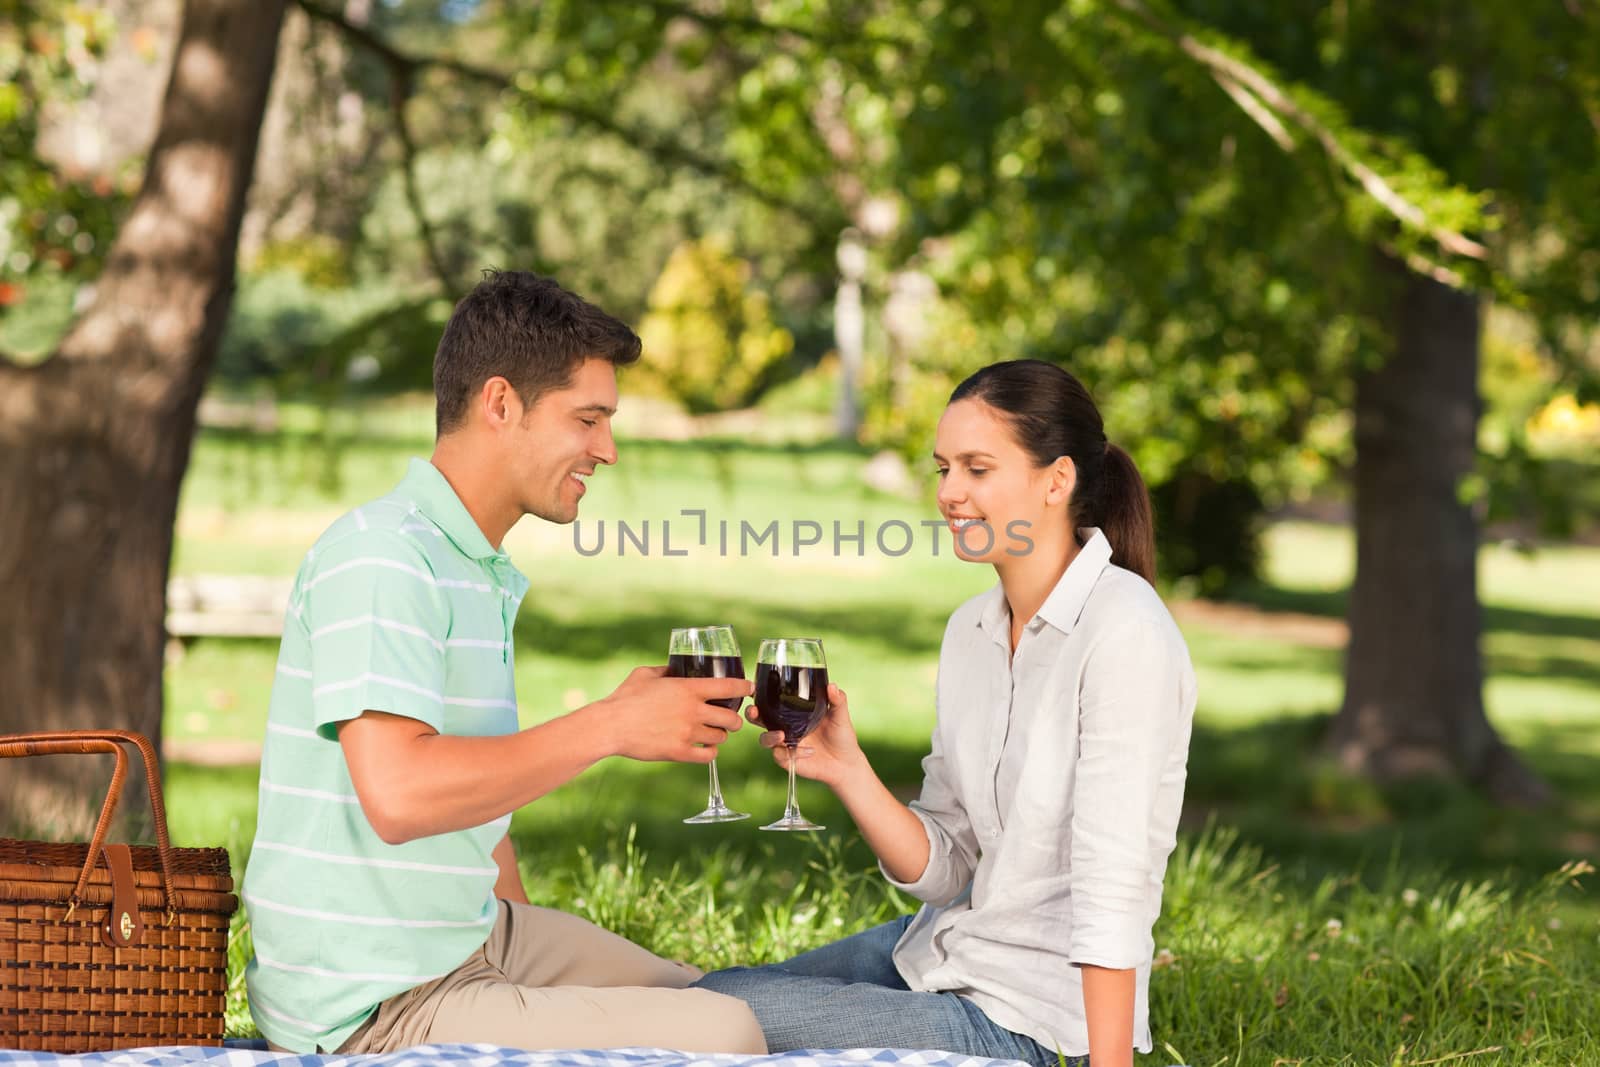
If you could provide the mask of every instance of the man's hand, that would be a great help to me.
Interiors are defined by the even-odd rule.
[[[639,667],[611,694],[581,711],[609,739],[607,747],[615,754],[643,761],[710,762],[729,733],[741,728],[744,722],[736,712],[706,703],[712,700],[732,700],[751,697],[754,686],[744,678],[668,678],[666,667]]]

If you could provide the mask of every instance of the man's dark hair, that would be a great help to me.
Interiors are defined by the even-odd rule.
[[[437,432],[442,435],[458,427],[465,418],[471,399],[489,378],[501,375],[516,389],[525,406],[530,406],[544,393],[567,386],[579,366],[589,358],[604,358],[617,367],[635,362],[641,354],[641,341],[629,326],[551,280],[528,272],[489,270],[482,281],[457,304],[437,346],[433,370]]]

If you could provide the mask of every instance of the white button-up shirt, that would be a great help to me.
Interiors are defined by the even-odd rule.
[[[925,903],[895,949],[894,962],[912,990],[957,992],[977,1004],[995,1023],[1073,1057],[1088,1054],[1080,965],[1137,969],[1134,1040],[1139,1051],[1151,1051],[1147,991],[1165,868],[1176,839],[1197,686],[1183,638],[1155,590],[1138,576],[1110,563],[1111,547],[1098,529],[1084,529],[1084,545],[1011,652],[1009,607],[999,586],[964,603],[949,620],[941,650],[937,691],[937,719],[920,798],[910,806],[925,826],[931,849],[927,868],[913,884],[890,881]]]

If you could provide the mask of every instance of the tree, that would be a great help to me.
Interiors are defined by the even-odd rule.
[[[166,587],[178,493],[195,429],[196,408],[231,307],[239,236],[286,0],[188,0],[146,176],[95,285],[95,299],[43,362],[0,361],[0,586],[13,596],[0,630],[0,676],[12,684],[11,700],[0,713],[0,732],[91,727],[131,728],[160,740]],[[380,66],[400,154],[399,167],[426,259],[442,293],[453,294],[463,279],[451,271],[419,193],[417,132],[411,107],[419,78],[435,70],[477,90],[515,122],[539,130],[550,120],[576,127],[660,166],[703,176],[743,194],[745,201],[804,220],[810,210],[765,189],[694,138],[693,100],[676,100],[678,125],[633,121],[609,109],[607,80],[575,78],[563,92],[526,77],[429,53],[411,57],[370,28],[312,0],[297,3],[314,22],[333,25],[361,58]],[[0,808],[12,826],[58,826],[76,821],[89,801],[82,784],[94,777],[72,761],[30,761],[5,776]],[[61,180],[32,151],[43,87],[22,81],[0,94],[0,109],[22,105],[25,122],[6,127],[6,146],[20,136],[28,153],[26,181],[47,191]],[[415,301],[368,315],[334,339],[342,360],[362,336],[414,322],[428,308]],[[560,36],[546,47],[512,31],[506,43],[531,47],[560,87],[563,63],[587,61]],[[455,16],[402,4],[395,21],[435,29]],[[48,2],[9,1],[32,25],[60,12]],[[345,76],[370,83],[370,67],[350,66]]]
[[[1549,356],[1580,380],[1584,314],[1600,277],[1592,251],[1600,224],[1595,130],[1600,129],[1600,37],[1593,12],[1571,5],[1303,0],[1269,8],[1227,0],[1084,0],[1064,6],[1023,2],[918,6],[909,63],[878,64],[876,97],[896,106],[892,165],[917,214],[908,242],[949,239],[938,275],[1001,351],[1071,361],[1109,398],[1113,425],[1160,425],[1164,432],[1137,450],[1159,480],[1187,466],[1217,478],[1270,482],[1319,427],[1353,426],[1353,468],[1358,552],[1344,701],[1329,742],[1344,766],[1384,778],[1420,772],[1457,774],[1509,802],[1538,802],[1548,794],[1498,737],[1484,714],[1472,478],[1476,471],[1477,369],[1484,302],[1499,298],[1535,320]]]
[[[49,358],[32,366],[0,361],[0,584],[11,597],[0,623],[0,674],[9,689],[0,713],[0,732],[119,727],[160,737],[165,592],[179,489],[189,455],[198,402],[232,301],[236,247],[284,10],[283,0],[188,0],[144,182],[108,254],[90,303]],[[83,806],[83,770],[67,761],[30,760],[8,766],[0,806],[12,822],[38,826],[77,818]],[[129,797],[144,789],[134,780]]]

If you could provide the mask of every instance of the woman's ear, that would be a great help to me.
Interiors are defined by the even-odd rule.
[[[1069,502],[1076,485],[1076,469],[1074,461],[1068,456],[1061,456],[1053,464],[1047,489],[1047,503],[1052,505]]]

